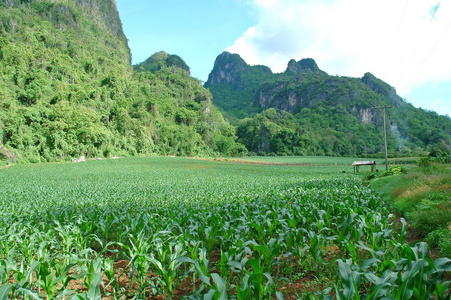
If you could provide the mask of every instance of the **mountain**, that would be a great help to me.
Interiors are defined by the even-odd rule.
[[[415,108],[397,95],[395,89],[370,73],[366,73],[362,78],[331,76],[321,70],[312,58],[289,61],[285,72],[275,74],[266,66],[250,66],[237,54],[224,52],[216,58],[213,70],[204,86],[210,90],[213,96],[213,103],[217,105],[226,118],[236,125],[239,139],[249,150],[258,153],[313,155],[368,155],[383,152],[383,111],[372,107],[394,106],[385,110],[389,123],[389,149],[392,155],[408,155],[412,152],[420,152],[437,143],[443,143],[451,129],[451,118]]]
[[[133,67],[135,71],[149,71],[154,73],[159,70],[165,67],[173,67],[182,69],[186,71],[190,76],[190,69],[183,59],[177,55],[172,55],[167,53],[163,51],[161,51],[154,54],[143,62],[135,65]]]
[[[165,64],[153,72],[134,72],[131,65],[130,52],[114,0],[7,0],[0,3],[0,164],[15,160],[21,162],[60,161],[83,155],[90,157],[107,157],[113,155],[149,155],[154,153],[176,155],[212,155],[216,153],[231,154],[244,149],[235,142],[236,138],[234,128],[225,120],[211,101],[211,93],[201,85],[200,81],[189,76],[185,70],[171,67],[170,61],[178,61],[176,56],[167,55]]]

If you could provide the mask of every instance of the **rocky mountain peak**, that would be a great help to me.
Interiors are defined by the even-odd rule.
[[[287,67],[286,72],[291,73],[299,74],[306,73],[308,74],[316,72],[321,71],[313,58],[306,58],[297,62],[293,59],[290,60]]]
[[[234,83],[239,77],[242,72],[250,69],[250,66],[237,54],[232,54],[225,51],[216,58],[212,72],[209,75],[207,82],[205,83],[205,87],[220,83]]]
[[[401,98],[397,94],[395,88],[368,72],[364,74],[364,75],[361,79],[361,81],[373,91],[386,97],[387,97],[390,103],[396,106],[401,106],[405,105],[405,104]]]

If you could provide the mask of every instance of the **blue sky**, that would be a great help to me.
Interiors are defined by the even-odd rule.
[[[415,106],[451,116],[451,9],[451,1],[429,0],[385,0],[371,1],[349,0],[139,0],[115,0],[132,53],[133,64],[142,62],[154,53],[162,50],[182,57],[190,67],[192,76],[205,81],[213,67],[215,58],[224,51],[240,54],[247,63],[268,65],[274,72],[283,72],[290,59],[314,58],[321,69],[332,75],[362,77],[365,72],[370,72],[396,88],[399,95]]]

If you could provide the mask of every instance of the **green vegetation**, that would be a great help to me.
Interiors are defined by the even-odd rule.
[[[407,174],[377,179],[371,182],[371,187],[381,191],[388,196],[393,203],[394,208],[403,216],[407,219],[411,226],[418,235],[418,239],[423,238],[431,245],[438,248],[445,256],[451,256],[451,171],[448,165],[441,165],[430,162],[427,166],[410,168]]]
[[[211,103],[211,93],[201,86],[200,81],[190,77],[184,70],[162,65],[157,73],[145,72],[134,73],[130,63],[130,54],[114,2],[110,0],[87,0],[67,1],[34,0],[24,1],[0,1],[0,152],[9,154],[0,156],[3,165],[12,161],[24,162],[64,161],[82,156],[101,157],[161,154],[186,156],[203,155],[239,155],[245,148],[236,144],[235,129],[226,122],[218,111]]]
[[[372,106],[393,105],[392,109],[387,110],[388,126],[388,148],[391,157],[421,155],[429,146],[446,141],[451,128],[451,118],[415,108],[399,97],[394,89],[368,72],[361,78],[331,76],[320,70],[313,59],[304,59],[298,62],[291,60],[285,72],[273,74],[269,68],[262,66],[249,66],[238,55],[225,52],[217,57],[214,68],[205,85],[212,93],[214,102],[228,120],[237,126],[237,135],[240,141],[248,150],[258,154],[294,155],[363,156],[384,153],[383,128],[383,113],[379,110],[373,110]]]
[[[79,163],[64,163],[17,165],[0,171],[0,205],[4,208],[0,213],[0,299],[63,299],[129,299],[178,299],[189,296],[194,299],[302,299],[310,295],[311,299],[331,299],[332,295],[345,299],[386,297],[390,299],[429,298],[446,299],[449,295],[449,281],[443,282],[443,276],[451,271],[451,259],[445,258],[431,259],[426,243],[407,245],[406,240],[406,223],[390,214],[390,207],[379,195],[365,186],[357,175],[344,174],[334,166],[326,166],[330,161],[315,161],[316,166],[239,164],[181,158],[155,157],[96,160]]]
[[[187,64],[183,60],[183,59],[176,55],[170,55],[163,51],[161,51],[154,54],[143,62],[133,66],[136,71],[149,71],[154,73],[161,69],[165,67],[175,67],[180,68],[186,71],[190,75],[190,69]]]
[[[285,112],[278,113],[273,107],[252,118],[242,119],[237,126],[237,134],[239,138],[239,142],[245,145],[247,149],[261,155],[289,155],[352,156],[359,155],[364,156],[373,153],[382,153],[384,143],[379,144],[381,134],[374,125],[364,125],[351,115],[346,115],[342,108],[329,106],[316,109],[306,108],[296,115]],[[390,139],[391,145],[395,144],[394,140]],[[353,130],[345,131],[352,126]]]

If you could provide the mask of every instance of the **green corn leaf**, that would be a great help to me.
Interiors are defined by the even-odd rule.
[[[434,266],[435,270],[440,271],[451,271],[451,259],[450,259],[446,257],[441,257],[443,258],[439,258],[434,261]]]
[[[182,256],[184,257],[178,257],[174,259],[177,261],[183,263],[194,263],[196,262],[192,259],[188,257]]]
[[[101,295],[100,284],[104,283],[103,282],[103,278],[101,274],[96,274],[93,279],[91,283],[91,287],[87,294],[88,299],[93,300],[101,300]]]
[[[0,292],[0,300],[8,300],[9,298],[9,294],[11,291],[12,285],[10,284],[6,284],[2,286],[1,285]]]
[[[411,298],[413,294],[413,288],[409,287],[409,280],[405,280],[407,281],[403,281],[403,282],[399,287],[395,297],[398,300],[400,300],[411,299]]]
[[[207,276],[210,274],[206,273],[205,275],[201,268],[198,262],[196,260],[194,264],[197,272],[198,273],[196,273],[200,280],[204,283],[210,286],[210,278]]]
[[[372,288],[371,292],[366,299],[367,300],[371,300],[382,299],[382,298],[387,296],[387,294],[390,290],[392,286],[389,282],[383,282],[383,283],[376,285]],[[388,298],[391,299],[393,298]]]
[[[41,300],[45,298],[40,297],[37,293],[29,289],[20,288],[15,292],[19,292],[24,293],[31,299],[37,300]]]
[[[215,295],[218,292],[214,289],[210,289],[208,292],[208,293],[205,294],[203,298],[203,300],[212,300]]]
[[[73,295],[68,299],[73,300],[90,300],[87,297],[86,293],[80,293],[78,294]]]
[[[374,264],[379,263],[380,263],[380,260],[375,258],[374,258],[366,260],[363,264],[362,263],[361,269],[366,270],[374,265]]]
[[[220,293],[219,300],[223,300],[227,299],[227,295],[226,280],[225,280],[216,273],[211,274],[211,275],[213,279],[213,283],[217,291]]]
[[[451,297],[451,293],[449,294],[447,298],[445,298],[445,292],[449,292],[451,287],[451,285],[450,287],[451,281],[446,281],[448,282],[441,283],[437,283],[435,287],[435,290],[437,298],[440,300],[448,299],[449,300]]]
[[[74,290],[65,289],[62,293],[58,294],[56,297],[56,299],[61,299],[59,298],[66,299],[67,296],[70,296],[77,292]]]

